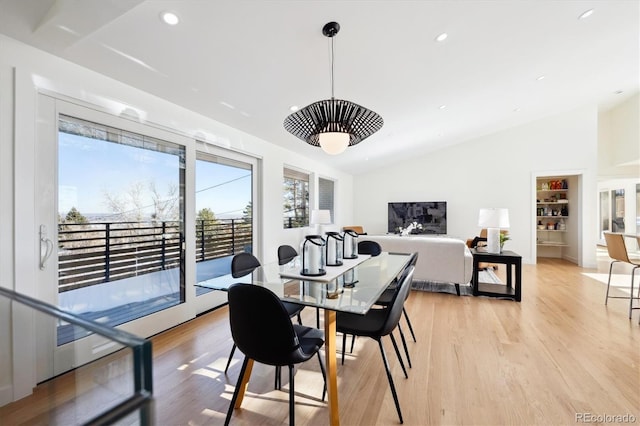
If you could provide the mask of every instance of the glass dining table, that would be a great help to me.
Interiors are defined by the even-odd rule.
[[[365,315],[374,304],[387,287],[396,279],[408,265],[410,258],[410,253],[396,253],[384,252],[377,256],[360,255],[355,259],[343,259],[343,266],[327,267],[325,275],[312,277],[300,275],[301,261],[299,256],[282,266],[276,262],[264,264],[236,278],[230,274],[199,282],[196,286],[225,291],[234,283],[249,283],[266,287],[275,293],[281,300],[302,305],[324,309],[324,323],[329,421],[330,425],[340,425],[339,417],[337,379],[336,312],[346,312]],[[253,363],[250,359],[247,373],[234,408],[240,408]]]

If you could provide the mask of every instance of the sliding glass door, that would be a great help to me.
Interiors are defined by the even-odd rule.
[[[254,218],[253,211],[254,199],[256,159],[199,142],[196,156],[195,187],[196,291],[198,312],[209,310],[226,302],[226,294],[197,286],[199,282],[229,274],[232,256],[240,252],[253,252],[255,247]]]
[[[39,148],[36,153],[36,186],[41,197],[36,203],[36,227],[40,235],[39,286],[40,298],[83,317],[142,336],[149,336],[192,318],[193,308],[188,308],[185,285],[185,225],[186,139],[159,129],[40,95],[38,129]],[[37,344],[40,348],[37,377],[40,381],[118,349],[99,338],[62,321],[37,325]]]

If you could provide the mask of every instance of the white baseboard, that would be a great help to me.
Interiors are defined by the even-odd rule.
[[[1,407],[11,402],[13,402],[13,386],[11,385],[3,385],[5,386],[0,386],[0,407]]]
[[[572,256],[563,256],[563,259],[576,264],[577,266],[578,262],[578,259]]]

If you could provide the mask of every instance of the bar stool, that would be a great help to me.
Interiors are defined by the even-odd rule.
[[[605,304],[606,306],[609,298],[629,299],[629,317],[631,320],[633,309],[640,309],[640,306],[636,307],[633,306],[633,300],[640,300],[640,287],[639,289],[637,298],[633,296],[634,286],[634,279],[636,270],[640,268],[640,263],[633,262],[629,258],[627,249],[625,243],[623,234],[605,232],[604,234],[609,257],[613,259],[610,265]],[[627,263],[633,266],[631,277],[631,286],[629,296],[610,296],[609,294],[612,271],[613,265],[619,262]],[[640,237],[638,237],[639,241],[640,244]]]

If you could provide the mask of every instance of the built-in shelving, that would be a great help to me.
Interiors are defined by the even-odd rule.
[[[537,180],[536,203],[536,223],[537,235],[536,242],[538,246],[549,247],[556,247],[560,248],[568,246],[566,239],[567,225],[570,216],[569,207],[568,191],[569,191],[567,179],[559,178],[542,178]]]

